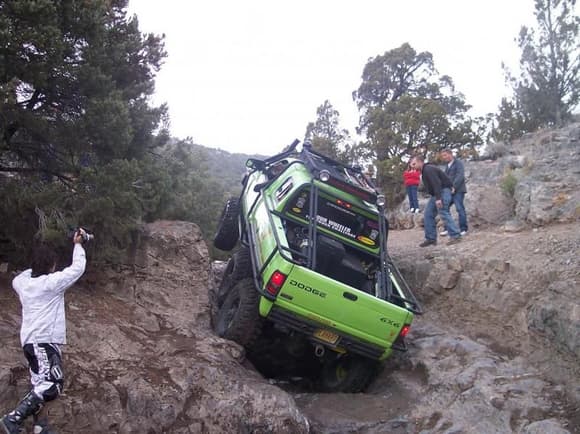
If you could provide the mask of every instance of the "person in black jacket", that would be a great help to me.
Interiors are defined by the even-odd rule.
[[[451,180],[453,185],[451,190],[452,194],[452,203],[455,207],[458,213],[459,227],[462,236],[467,233],[468,229],[467,217],[464,205],[464,198],[467,191],[463,161],[454,158],[452,151],[450,149],[446,149],[441,152],[441,157],[447,164],[445,172]],[[441,235],[445,236],[447,233],[442,232]]]
[[[461,240],[460,232],[451,215],[449,209],[452,199],[451,189],[453,185],[448,176],[436,166],[429,163],[425,163],[423,157],[419,156],[414,156],[410,162],[411,167],[421,171],[423,184],[431,197],[424,211],[424,223],[425,239],[419,246],[424,247],[437,244],[437,231],[435,218],[438,213],[443,221],[446,229],[450,237],[448,244],[455,244]]]

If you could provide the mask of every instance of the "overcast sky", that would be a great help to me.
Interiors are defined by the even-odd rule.
[[[339,111],[342,127],[353,133],[358,122],[358,112],[351,93],[360,86],[362,70],[369,59],[408,42],[417,52],[430,51],[439,74],[451,75],[458,91],[464,94],[475,116],[496,111],[502,96],[507,94],[501,65],[502,61],[516,68],[520,53],[515,40],[522,24],[534,25],[533,0],[362,0],[355,1],[307,0],[282,1],[270,0],[234,0],[188,1],[130,0],[129,13],[138,15],[141,31],[166,35],[167,60],[156,80],[155,103],[165,102],[169,104],[172,134],[179,138],[191,137],[195,143],[232,152],[275,154],[295,138],[302,139],[307,124],[316,120],[316,108],[327,99]]]

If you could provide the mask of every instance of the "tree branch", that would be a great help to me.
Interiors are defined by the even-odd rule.
[[[46,169],[40,168],[32,168],[14,167],[0,166],[0,172],[5,172],[28,173],[45,173],[56,177],[63,181],[69,182],[69,183],[74,181],[74,179],[68,176]]]

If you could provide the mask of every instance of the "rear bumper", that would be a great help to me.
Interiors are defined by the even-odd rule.
[[[315,322],[302,317],[279,307],[273,306],[266,318],[277,324],[292,330],[300,332],[316,341],[313,335],[315,331],[321,328],[321,325]],[[332,328],[333,332],[340,336],[336,344],[330,347],[339,347],[347,351],[375,360],[383,360],[390,355],[392,349],[383,348],[371,343],[365,342]],[[406,347],[398,345],[394,349],[406,351]],[[321,344],[329,345],[321,341]],[[323,326],[322,328],[329,328]]]

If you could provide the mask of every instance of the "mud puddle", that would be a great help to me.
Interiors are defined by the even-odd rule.
[[[349,394],[345,393],[313,393],[312,380],[300,377],[275,378],[268,380],[292,395],[299,407],[310,421],[313,433],[369,433],[376,432],[403,433],[414,432],[414,423],[411,418],[409,410],[413,403],[417,402],[425,391],[426,385],[426,374],[423,369],[411,367],[405,360],[395,356],[392,360],[387,361],[375,380],[364,393]]]

